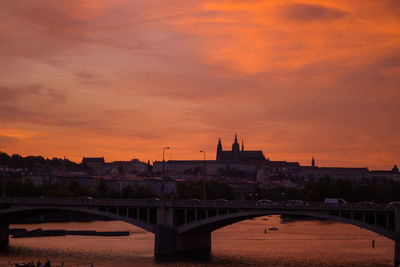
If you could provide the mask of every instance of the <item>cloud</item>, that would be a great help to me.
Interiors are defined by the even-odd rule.
[[[337,8],[332,8],[326,7],[322,5],[311,4],[297,3],[293,3],[286,5],[282,6],[280,12],[287,20],[291,20],[299,22],[329,21],[342,18],[346,16],[347,12]]]
[[[79,78],[85,80],[89,80],[98,78],[99,77],[95,74],[87,71],[79,71],[81,72],[77,72],[76,75]]]
[[[0,135],[0,149],[2,149],[8,147],[10,145],[14,145],[17,141],[18,143],[18,138],[12,136]]]
[[[16,103],[12,103],[23,99],[31,99],[29,100],[43,98],[49,103],[64,104],[66,101],[66,96],[62,91],[46,87],[42,85],[38,84],[29,85],[17,87],[0,86],[0,94],[3,97],[0,99],[0,103],[2,102],[12,104]]]
[[[17,153],[23,151],[43,152],[50,156],[55,152],[78,157],[87,152],[93,154],[103,150],[110,159],[131,157],[131,150],[148,159],[158,159],[164,144],[173,147],[174,158],[197,158],[199,149],[214,151],[218,135],[223,137],[224,144],[229,143],[235,131],[245,138],[245,147],[260,148],[275,158],[296,160],[309,159],[312,150],[345,162],[353,155],[360,163],[380,165],[379,160],[387,162],[400,156],[396,135],[398,128],[399,71],[400,23],[397,1],[345,1],[299,0],[295,2],[274,0],[262,1],[227,0],[215,1],[132,1],[100,0],[20,1],[0,0],[0,16],[5,27],[0,27],[0,54],[2,81],[0,88],[0,127],[39,132],[34,138],[22,138],[16,143],[8,145]],[[373,149],[390,151],[375,162],[368,155]],[[14,135],[3,132],[4,137]]]

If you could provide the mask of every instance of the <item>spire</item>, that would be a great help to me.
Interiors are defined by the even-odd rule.
[[[221,160],[222,154],[222,147],[221,138],[218,138],[217,152],[216,159],[217,160]]]
[[[235,152],[239,152],[240,150],[240,146],[237,141],[237,135],[235,132],[235,139],[233,144],[232,145],[232,151]]]
[[[315,161],[314,157],[312,157],[311,166],[314,167],[315,167]]]
[[[399,170],[396,164],[395,164],[393,168],[392,167],[392,172],[397,173],[399,173]]]
[[[242,144],[241,151],[244,151],[244,142],[242,138]]]

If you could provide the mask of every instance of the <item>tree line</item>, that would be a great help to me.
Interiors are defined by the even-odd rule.
[[[354,184],[347,180],[337,180],[326,177],[315,181],[311,181],[305,182],[303,188],[288,188],[284,187],[268,188],[257,188],[252,195],[247,197],[247,199],[268,199],[276,201],[295,199],[312,202],[323,202],[325,198],[342,198],[349,202],[369,201],[386,203],[393,201],[400,201],[400,182],[390,181],[384,184],[377,184],[372,181],[361,184]]]
[[[12,154],[11,156],[6,153],[0,151],[0,166],[5,166],[16,169],[19,168],[30,170],[41,169],[41,170],[46,169],[53,169],[62,167],[68,170],[80,170],[86,167],[81,164],[76,163],[65,158],[63,159],[57,158],[55,157],[51,159],[45,158],[41,156],[28,156],[24,157],[18,154]]]

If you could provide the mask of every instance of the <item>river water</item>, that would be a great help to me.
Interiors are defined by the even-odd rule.
[[[240,222],[223,228],[212,233],[212,251],[210,259],[206,260],[196,259],[176,259],[168,261],[156,261],[153,256],[154,242],[154,235],[132,225],[119,221],[105,221],[58,223],[11,225],[11,228],[24,228],[31,230],[38,228],[49,229],[113,231],[131,231],[130,236],[120,237],[95,237],[75,236],[53,237],[19,238],[10,238],[10,247],[8,252],[0,254],[0,266],[12,266],[8,263],[34,261],[50,259],[53,263],[64,261],[66,266],[72,263],[76,264],[91,263],[96,267],[123,266],[244,266],[248,265],[257,266],[384,266],[393,266],[394,248],[393,241],[369,231],[354,226],[332,221],[304,221],[282,222],[279,216],[266,216]],[[375,248],[372,248],[372,240],[375,240]],[[278,230],[267,230],[275,226]],[[267,229],[266,235],[263,229]]]

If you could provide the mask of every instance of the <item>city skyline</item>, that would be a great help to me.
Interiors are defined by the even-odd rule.
[[[203,159],[200,150],[206,151],[207,158],[215,159],[217,141],[220,136],[224,150],[230,146],[236,131],[248,150],[262,150],[270,160],[295,161],[309,166],[313,156],[319,166],[367,167],[371,169],[389,169],[400,163],[399,114],[398,101],[400,97],[400,7],[396,1],[324,1],[310,0],[288,1],[171,1],[163,3],[148,1],[105,0],[101,1],[77,0],[54,2],[39,0],[33,2],[4,0],[0,4],[0,11],[4,27],[0,27],[1,40],[0,47],[0,152],[68,158],[79,163],[83,157],[103,156],[110,161],[137,158],[143,161],[162,160],[163,147],[170,146],[165,159]]]
[[[250,164],[263,161],[283,164],[281,167],[285,164],[297,164],[296,166],[308,167],[306,166],[314,167],[348,169],[362,169],[372,171],[379,171],[384,170],[397,172],[397,162],[392,167],[386,168],[380,170],[371,168],[367,166],[359,167],[361,166],[336,166],[329,163],[325,164],[319,164],[314,155],[309,162],[291,161],[287,161],[283,159],[278,160],[270,159],[270,157],[264,155],[262,150],[259,151],[245,148],[244,140],[242,139],[240,146],[239,144],[237,134],[235,132],[233,144],[226,146],[222,146],[222,142],[220,136],[218,139],[217,148],[213,157],[211,152],[211,157],[206,157],[207,151],[200,150],[203,156],[201,159],[197,158],[182,158],[176,159],[172,157],[168,158],[166,152],[172,150],[169,146],[163,148],[163,159],[167,162],[188,162],[186,163],[195,162],[201,162],[205,161],[210,162],[217,162],[215,161],[228,162],[231,164],[239,163]],[[76,163],[84,163],[85,160],[94,160],[98,163],[100,159],[102,163],[113,163],[134,161],[146,165],[160,163],[164,160],[158,159],[143,161],[138,158],[128,158],[116,160],[110,160],[102,155],[89,156],[85,155],[81,159],[75,160],[64,157],[66,159]],[[21,155],[24,156],[44,156],[42,155]],[[236,158],[233,154],[237,152]],[[10,157],[13,153],[9,153]],[[0,151],[0,152],[5,153],[4,151]]]

